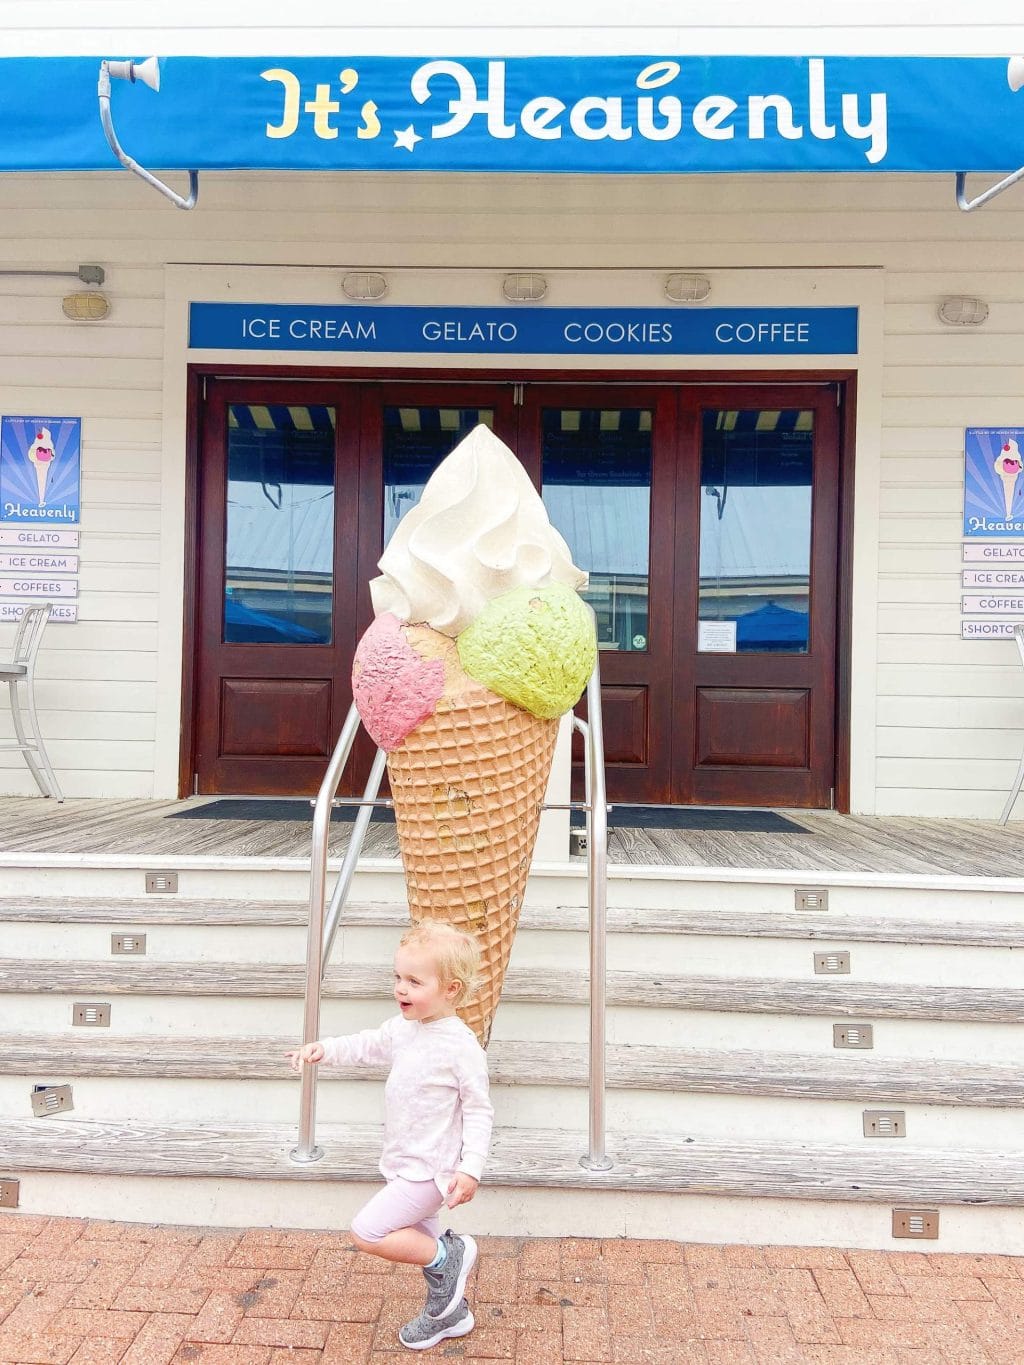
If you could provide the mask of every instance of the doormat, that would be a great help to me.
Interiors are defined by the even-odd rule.
[[[300,798],[290,799],[225,798],[210,801],[204,804],[170,812],[166,818],[211,820],[312,822],[313,808],[309,800]],[[355,820],[358,808],[353,805],[332,808],[332,823],[351,823]],[[371,823],[394,823],[394,814],[389,808],[376,808],[371,817]]]
[[[613,805],[608,817],[609,828],[639,828],[644,829],[806,834],[812,833],[808,829],[774,811],[764,809],[710,808],[667,806]],[[571,826],[582,829],[585,825],[585,811],[572,811]]]
[[[614,805],[608,816],[609,828],[644,828],[648,829],[772,833],[809,834],[810,830],[772,810],[628,805]],[[169,812],[167,818],[211,820],[312,822],[313,808],[307,799],[294,799],[220,798],[200,805]],[[357,806],[333,807],[332,823],[352,823],[356,818]],[[394,824],[394,815],[390,808],[376,808],[370,822]],[[571,826],[576,829],[585,827],[585,811],[572,811]]]

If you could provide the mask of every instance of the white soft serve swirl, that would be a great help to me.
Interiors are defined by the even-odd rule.
[[[404,622],[423,624],[455,637],[474,620],[488,601],[519,586],[539,587],[558,582],[577,590],[587,585],[587,574],[576,567],[564,539],[551,525],[542,501],[521,464],[507,446],[484,425],[479,425],[449,454],[427,482],[419,503],[404,516],[378,564],[383,573],[369,584],[375,614],[390,612]]]

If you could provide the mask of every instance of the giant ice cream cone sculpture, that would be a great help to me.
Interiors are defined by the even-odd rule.
[[[370,735],[385,749],[412,919],[439,918],[474,933],[482,948],[484,981],[480,992],[459,1012],[486,1045],[517,927],[561,715],[577,701],[593,668],[596,647],[592,617],[577,593],[587,576],[573,565],[567,545],[549,523],[542,501],[513,453],[485,427],[479,426],[453,451],[432,476],[417,507],[406,514],[379,563],[383,574],[370,584],[376,618],[357,648],[353,673],[354,698]]]
[[[1012,518],[1012,509],[1016,485],[1023,468],[1017,441],[1012,438],[1007,437],[993,467],[1002,484],[1003,490],[1005,513],[1007,519]]]

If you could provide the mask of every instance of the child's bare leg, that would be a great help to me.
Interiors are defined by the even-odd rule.
[[[437,1253],[437,1240],[414,1226],[393,1231],[379,1240],[365,1241],[352,1231],[351,1237],[358,1249],[391,1262],[423,1266],[430,1265]]]

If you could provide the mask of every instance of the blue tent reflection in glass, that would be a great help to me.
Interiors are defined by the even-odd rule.
[[[808,632],[809,618],[807,613],[783,608],[772,601],[742,616],[737,619],[737,649],[742,650],[764,650],[776,652],[805,652],[808,647]]]
[[[226,643],[324,643],[324,638],[320,633],[308,629],[295,622],[249,608],[228,593],[225,599],[224,624],[224,639]]]

